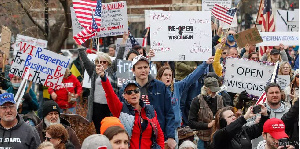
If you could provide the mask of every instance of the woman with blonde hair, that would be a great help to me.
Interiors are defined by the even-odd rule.
[[[286,98],[286,102],[289,102],[292,106],[298,97],[299,99],[299,69],[297,69],[294,73],[293,77],[291,78],[293,78],[289,86],[287,86],[284,90],[284,91]]]
[[[46,141],[42,143],[41,143],[37,149],[55,149],[53,144],[50,142]]]
[[[86,48],[79,48],[79,55],[88,74],[90,76],[91,82],[90,94],[88,98],[88,107],[87,118],[90,122],[93,121],[96,131],[97,134],[100,134],[100,129],[101,125],[100,122],[101,122],[103,118],[110,116],[110,111],[108,107],[105,95],[101,81],[100,77],[96,74],[96,67],[101,65],[103,66],[108,78],[111,82],[115,93],[118,94],[117,78],[115,77],[115,73],[117,70],[117,59],[123,59],[123,57],[125,49],[125,42],[126,44],[129,35],[124,33],[122,42],[119,50],[115,60],[112,62],[108,54],[104,53],[97,53],[97,57],[94,62],[90,61],[90,60],[87,56],[86,52]]]
[[[279,68],[278,75],[289,75],[291,80],[293,75],[291,64],[290,66],[289,62],[286,61],[281,63]]]
[[[67,131],[63,125],[59,124],[53,124],[55,125],[50,125],[46,130],[46,136],[45,134],[46,141],[47,141],[51,142],[54,146],[55,149],[74,149],[74,146],[69,142],[68,141],[69,136]]]

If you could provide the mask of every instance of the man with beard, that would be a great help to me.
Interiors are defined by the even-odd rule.
[[[287,105],[283,102],[281,100],[281,89],[279,85],[275,83],[270,83],[266,86],[265,90],[267,98],[267,100],[265,104],[264,102],[265,107],[267,107],[270,118],[274,118],[281,119],[281,118],[289,109]],[[262,136],[260,136],[260,137],[253,140],[252,141],[252,148],[255,148],[258,144],[259,142],[263,140]],[[255,121],[256,117],[253,117],[252,121]],[[249,122],[252,123],[254,122]]]
[[[75,149],[80,149],[81,147],[81,146],[74,130],[70,127],[70,123],[66,120],[62,118],[60,118],[60,114],[59,112],[60,110],[58,105],[55,101],[51,100],[47,100],[49,101],[45,101],[42,109],[43,117],[42,121],[36,126],[36,128],[39,134],[40,138],[42,142],[45,141],[45,131],[48,126],[55,124],[62,124],[66,129],[68,131],[69,137],[70,142],[75,146]]]
[[[32,127],[26,123],[24,121],[17,113],[17,107],[13,94],[9,93],[5,93],[0,95],[0,132],[1,136],[0,137],[0,148],[4,148],[23,149],[36,149],[40,143],[40,139],[38,135],[38,132]]]

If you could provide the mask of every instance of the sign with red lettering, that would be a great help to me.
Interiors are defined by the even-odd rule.
[[[123,35],[124,32],[128,32],[128,25],[127,12],[127,8],[126,1],[120,1],[118,2],[106,3],[102,3],[101,18],[101,23],[100,32],[98,32],[98,37],[103,37],[112,36]]]
[[[16,55],[18,51],[20,51],[19,45],[17,45],[21,42],[26,42],[34,46],[43,48],[47,48],[47,42],[46,40],[38,39],[31,37],[18,34],[17,33],[16,41],[13,47],[14,47],[14,51],[13,55]]]
[[[150,59],[153,61],[206,61],[212,54],[212,46],[211,42],[212,38],[211,23],[211,15],[209,11],[150,11],[150,43],[151,47],[155,52],[155,56]]]
[[[45,49],[26,42],[20,42],[16,44],[15,49],[18,48],[17,53],[13,60],[13,64],[12,65],[9,73],[23,78],[23,77],[29,69],[29,75],[27,79],[36,83],[42,84],[48,87],[54,87],[61,84],[66,69],[70,63],[70,59],[66,57]]]

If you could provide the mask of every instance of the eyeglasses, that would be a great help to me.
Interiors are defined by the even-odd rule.
[[[283,67],[283,69],[290,69],[290,67]]]
[[[129,90],[125,91],[125,94],[129,95],[133,94],[133,92],[136,94],[140,92],[140,90],[138,88],[134,90]]]
[[[235,35],[231,33],[230,33],[227,35]]]
[[[15,109],[16,106],[14,105],[10,105],[8,106],[0,106],[1,109],[5,110],[10,109],[10,110]]]
[[[97,61],[97,64],[107,64],[107,61]]]
[[[251,60],[258,60],[260,58],[256,57],[252,57]]]
[[[52,138],[44,136],[46,137],[44,138],[48,141],[50,141]]]
[[[221,53],[224,54],[228,54],[225,52]]]

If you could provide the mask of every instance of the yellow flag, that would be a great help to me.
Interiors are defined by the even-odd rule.
[[[73,64],[70,70],[70,71],[73,75],[77,77],[81,75],[76,66]]]

